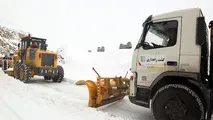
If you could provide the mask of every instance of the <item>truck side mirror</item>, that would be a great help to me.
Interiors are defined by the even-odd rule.
[[[150,49],[151,47],[149,43],[147,42],[143,42],[142,45],[143,49]]]

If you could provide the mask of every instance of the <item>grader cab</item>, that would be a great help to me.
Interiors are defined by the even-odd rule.
[[[125,77],[101,77],[95,69],[94,68],[92,69],[96,72],[97,76],[98,74],[97,81],[95,82],[91,80],[89,80],[83,81],[85,80],[80,80],[76,82],[76,85],[85,85],[88,87],[89,95],[89,99],[88,106],[90,107],[94,107],[94,108],[103,106],[107,104],[112,103],[119,100],[123,99],[129,92],[128,87],[129,89],[129,79]]]
[[[47,51],[47,48],[46,39],[33,37],[29,36],[22,38],[21,42],[22,43],[18,45],[18,55],[15,55],[13,58],[13,70],[8,71],[8,75],[12,76],[26,83],[30,81],[30,79],[36,75],[41,76],[43,76],[45,80],[53,80],[53,82],[61,82],[63,79],[64,75],[64,71],[62,67],[63,66],[58,65],[57,60],[57,53],[51,52],[52,51]]]

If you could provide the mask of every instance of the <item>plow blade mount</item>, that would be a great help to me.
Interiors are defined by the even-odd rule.
[[[12,71],[6,71],[6,73],[10,76],[14,76],[14,72]]]
[[[76,82],[76,85],[85,85],[88,87],[89,95],[89,99],[88,106],[91,107],[98,107],[123,99],[128,93],[129,80],[125,78],[117,77],[112,78],[102,77],[98,77],[97,80],[97,82],[91,81],[93,80],[89,80],[83,81],[85,80],[80,80]]]

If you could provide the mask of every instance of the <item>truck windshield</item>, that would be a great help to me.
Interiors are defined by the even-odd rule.
[[[148,26],[148,30],[145,37],[144,44],[146,44],[146,47],[144,48],[149,49],[165,47],[174,46],[176,44],[177,38],[178,22],[176,21],[164,21],[162,22],[150,23]]]

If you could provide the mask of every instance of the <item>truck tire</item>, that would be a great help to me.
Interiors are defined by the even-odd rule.
[[[52,77],[53,82],[58,82],[59,83],[63,80],[64,76],[64,71],[62,66],[58,65],[57,70],[58,68],[58,74],[59,75]]]
[[[205,115],[205,110],[202,100],[199,96],[198,94],[197,94],[191,89],[186,86],[179,84],[168,84],[170,85],[166,85],[159,89],[155,94],[152,100],[151,108],[153,116],[155,120],[203,120]]]
[[[24,83],[28,83],[31,77],[31,71],[30,67],[24,64],[22,64],[20,70],[20,80],[24,82]]]

